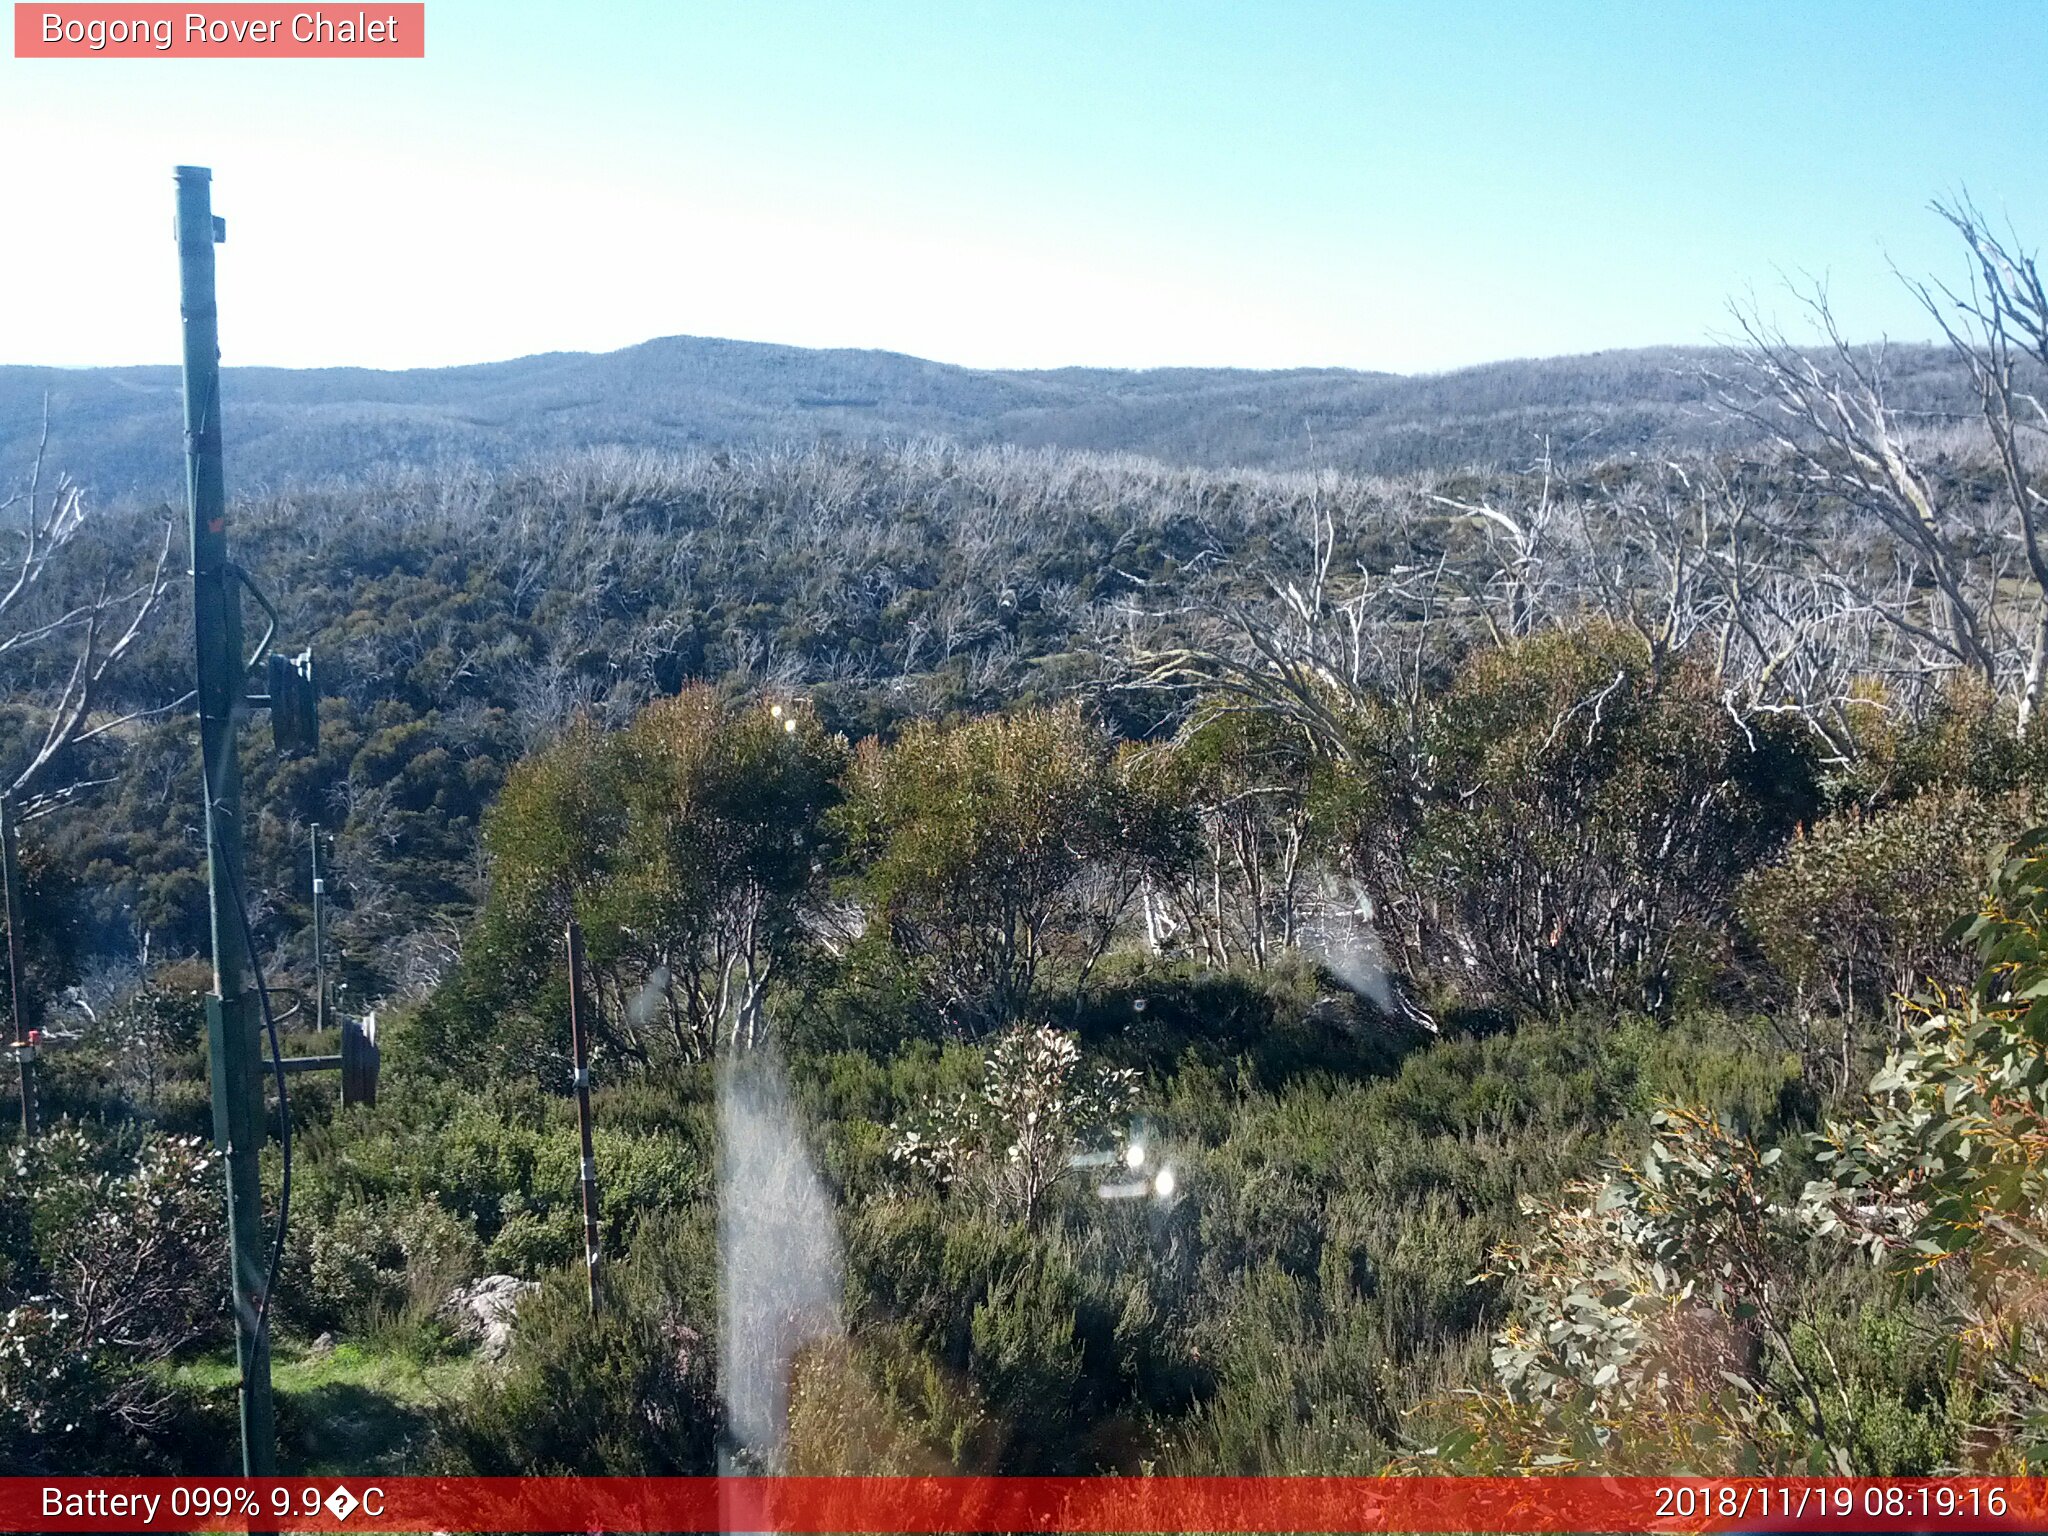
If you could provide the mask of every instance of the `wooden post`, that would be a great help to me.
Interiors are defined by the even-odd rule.
[[[325,920],[325,881],[322,870],[321,849],[321,826],[315,822],[310,830],[313,948],[315,1017],[314,1022],[315,1031],[324,1031],[329,1025],[329,1012],[325,965],[326,943]]]
[[[24,1142],[34,1141],[37,1133],[34,1062],[36,1051],[28,1013],[29,1001],[24,972],[21,884],[16,825],[10,798],[0,791],[0,886],[4,886],[4,906],[7,930],[6,954],[13,1029],[12,1049],[18,1068],[21,1103],[21,1125]]]

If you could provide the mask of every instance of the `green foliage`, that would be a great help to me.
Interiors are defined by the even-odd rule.
[[[1195,1387],[1185,1356],[1186,1322],[1174,1264],[1162,1263],[1158,1230],[1119,1206],[1093,1216],[1077,1205],[1069,1222],[1026,1229],[967,1203],[895,1198],[867,1202],[848,1220],[848,1303],[858,1357],[904,1443],[922,1448],[911,1465],[995,1472],[1069,1472],[1129,1464],[1147,1409],[1183,1410]]]
[[[892,744],[864,742],[852,761],[843,816],[858,898],[950,1029],[976,1035],[1024,1016],[1047,972],[1059,968],[1070,985],[1084,978],[1109,946],[1135,886],[1134,829],[1144,821],[1140,807],[1114,770],[1106,737],[1070,706],[979,718],[954,727],[916,723]]]
[[[374,1113],[353,1112],[301,1134],[284,1306],[304,1328],[360,1327],[392,1308],[436,1308],[455,1285],[486,1269],[533,1278],[581,1253],[580,1146],[571,1104],[533,1089],[466,1090],[431,1079],[403,1077]],[[609,1251],[626,1250],[647,1218],[691,1206],[705,1197],[710,1169],[710,1136],[699,1083],[642,1081],[595,1094],[601,1231]]]
[[[2003,1448],[1988,1444],[1983,1427],[1995,1407],[1968,1374],[1957,1370],[1955,1342],[1944,1327],[1940,1307],[1902,1293],[1884,1277],[1855,1269],[1815,1286],[1818,1303],[1792,1332],[1793,1353],[1808,1379],[1830,1381],[1835,1389],[1820,1395],[1819,1408],[1827,1440],[1843,1446],[1849,1464],[1872,1476],[1925,1476],[1967,1464],[1988,1450],[1995,1460]],[[1781,1393],[1790,1389],[1781,1371],[1771,1372]]]
[[[294,1308],[310,1328],[365,1330],[395,1314],[411,1311],[416,1319],[429,1317],[440,1309],[451,1290],[477,1273],[483,1259],[474,1229],[436,1204],[425,1203],[395,1211],[356,1204],[344,1205],[313,1228],[309,1237],[306,1286]]]
[[[1497,1392],[1437,1406],[1433,1419],[1443,1439],[1419,1464],[1446,1457],[1461,1468],[1692,1472],[1784,1470],[1910,1476],[1953,1467],[1967,1453],[1981,1401],[1972,1384],[1954,1375],[1930,1308],[1865,1273],[1832,1265],[1804,1200],[1790,1197],[1776,1148],[1765,1152],[1700,1111],[1668,1109],[1654,1117],[1654,1135],[1638,1161],[1613,1166],[1605,1179],[1574,1187],[1561,1202],[1530,1202],[1538,1236],[1502,1245],[1493,1262],[1514,1307],[1491,1350]]]
[[[1398,1404],[1426,1381],[1440,1376],[1437,1362],[1403,1364],[1391,1346],[1385,1319],[1371,1299],[1347,1284],[1325,1287],[1269,1264],[1241,1276],[1220,1299],[1233,1326],[1206,1339],[1220,1384],[1167,1445],[1163,1469],[1184,1475],[1369,1475],[1382,1471],[1398,1434]]]
[[[1156,805],[1153,830],[1143,841],[1149,877],[1146,917],[1159,951],[1171,956],[1189,955],[1222,969],[1241,959],[1260,969],[1291,951],[1309,918],[1313,879],[1321,872],[1319,854],[1333,846],[1342,825],[1341,775],[1297,730],[1271,715],[1219,697],[1200,701],[1171,743],[1130,750],[1124,769],[1129,782]]]
[[[2048,786],[2048,733],[2038,728],[2020,734],[2013,702],[1991,695],[1979,674],[1956,673],[1917,711],[1906,710],[1874,681],[1858,685],[1852,718],[1859,726],[1854,759],[1839,768],[1830,795],[1838,804],[1868,809],[1899,804],[1938,790],[1970,792],[1994,801],[2018,791],[2038,791]]]
[[[1764,1152],[1699,1110],[1663,1110],[1646,1155],[1560,1204],[1531,1205],[1541,1236],[1503,1246],[1496,1258],[1516,1307],[1493,1352],[1501,1396],[1479,1399],[1441,1449],[1467,1463],[1643,1467],[1645,1451],[1705,1470],[1796,1466],[1835,1471],[1929,1471],[1974,1456],[2003,1461],[2036,1453],[2048,1414],[2041,1386],[2048,1345],[2039,1310],[2048,1249],[2039,1214],[2048,1184],[2048,829],[2017,839],[1977,917],[1956,930],[1979,949],[1980,972],[1967,994],[1915,1005],[1863,1108],[1811,1138],[1820,1174],[1791,1199],[1776,1148]],[[1825,1282],[1831,1245],[1847,1241],[1911,1280],[1859,1298]]]
[[[437,1458],[466,1470],[709,1471],[719,1427],[711,1240],[712,1055],[777,1033],[845,1235],[848,1331],[795,1363],[792,1469],[1376,1471],[1438,1433],[1449,1464],[1929,1469],[1967,1456],[1969,1424],[2015,1424],[2016,1392],[1969,1330],[2015,1319],[2019,1289],[1981,1297],[1940,1272],[1909,1289],[1829,1261],[1791,1199],[1806,1153],[1760,1154],[1808,1125],[1833,1082],[1769,1043],[1787,984],[1818,1011],[1865,1008],[1874,972],[1938,952],[1936,921],[1987,822],[2031,793],[2033,750],[1962,707],[1880,742],[1834,780],[1826,822],[1812,752],[1795,732],[1733,717],[1709,668],[1606,625],[1556,629],[1491,652],[1444,648],[1313,749],[1276,715],[1209,698],[1163,743],[1161,700],[1123,691],[1047,708],[1101,675],[1080,616],[1134,578],[1164,592],[1226,534],[1271,542],[1293,495],[1262,484],[1182,482],[1109,474],[1098,506],[1022,467],[940,454],[917,496],[858,456],[478,486],[461,520],[261,526],[249,558],[339,560],[353,584],[307,597],[309,623],[338,646],[322,756],[286,766],[250,759],[252,874],[280,894],[259,922],[287,987],[303,965],[302,822],[338,819],[344,974],[372,992],[403,991],[374,1115],[303,1100],[295,1227],[278,1319],[290,1344],[319,1329],[364,1357],[437,1370],[461,1347],[433,1317],[454,1285],[485,1270],[538,1278],[503,1368],[473,1361],[437,1426]],[[104,825],[62,829],[95,943],[195,946],[188,740],[138,726]],[[122,1001],[50,1079],[68,1104],[180,1123],[203,1103],[189,998],[162,984]],[[609,1308],[585,1317],[560,942],[569,915],[585,927],[599,1044],[597,1151]],[[1440,1036],[1343,986],[1317,927],[1339,911],[1443,1005]],[[1179,1177],[1173,1199],[1101,1200],[1068,1160],[1134,1128]],[[48,1283],[26,1206],[1,1211],[16,1292]],[[79,1353],[67,1404],[134,1377],[127,1364]],[[1702,1105],[1655,1126],[1650,1155],[1615,1163],[1664,1101]],[[1021,486],[1057,536],[1005,525]],[[1361,501],[1345,540],[1392,548]],[[25,1354],[52,1355],[40,1310],[20,1322]],[[799,705],[765,682],[800,675],[816,685]],[[902,1177],[907,1162],[939,1175],[951,1197]],[[823,721],[870,735],[849,750]]]
[[[1929,984],[1950,991],[1966,985],[1975,968],[1953,929],[1957,916],[1975,906],[1986,874],[2005,846],[2034,819],[2048,776],[2048,735],[2016,733],[2014,710],[1986,695],[1980,680],[1951,680],[1917,718],[1899,711],[1874,684],[1860,688],[1849,717],[1857,729],[1856,758],[1835,771],[1827,788],[1834,812],[1801,828],[1782,852],[1744,877],[1736,906],[1746,937],[1765,964],[1764,986],[1791,989],[1779,1017],[1818,1079],[1838,1090],[1862,1067],[1868,1026]]]
[[[1120,1163],[1128,1135],[1127,1115],[1137,1096],[1137,1072],[1132,1069],[1084,1069],[1075,1037],[1044,1026],[1015,1026],[994,1039],[985,1050],[979,1089],[929,1104],[919,1124],[903,1130],[892,1124],[891,1158],[926,1172],[947,1186],[964,1185],[999,1212],[1031,1222],[1039,1217],[1053,1188],[1070,1174],[1073,1156],[1098,1151]]]
[[[1870,814],[1852,809],[1828,818],[1796,838],[1776,861],[1746,878],[1738,902],[1744,926],[1775,971],[1793,986],[1801,1005],[1824,1007],[1839,1018],[1874,1014],[1931,982],[1956,987],[1968,977],[1967,950],[1954,939],[1955,918],[1973,904],[1993,855],[2024,825],[2025,806],[2012,794],[1992,799],[1972,789],[1931,790]]]
[[[1669,1415],[1705,1402],[1734,1416],[1727,1428],[1758,1442],[1782,1442],[1796,1434],[1794,1414],[1758,1392],[1752,1380],[1772,1349],[1780,1366],[1797,1369],[1779,1281],[1805,1236],[1793,1211],[1770,1197],[1764,1182],[1779,1153],[1758,1154],[1709,1116],[1670,1108],[1653,1116],[1654,1135],[1638,1164],[1617,1168],[1604,1183],[1573,1190],[1574,1203],[1524,1208],[1542,1224],[1534,1243],[1504,1247],[1496,1262],[1515,1298],[1515,1313],[1493,1347],[1495,1374],[1512,1399],[1576,1411],[1592,1418],[1599,1441],[1626,1435],[1635,1412]]]
[[[15,1474],[73,1468],[94,1460],[104,1466],[147,1465],[189,1410],[151,1369],[217,1330],[221,1205],[215,1158],[196,1141],[147,1133],[126,1143],[98,1143],[75,1126],[60,1125],[0,1170],[0,1471]]]
[[[996,1281],[974,1309],[969,1322],[969,1375],[992,1403],[1000,1407],[1013,1448],[1006,1470],[1025,1472],[1058,1467],[1060,1449],[1068,1439],[1083,1375],[1082,1350],[1076,1335],[1077,1278],[1058,1253],[1041,1250]]]
[[[1190,962],[1162,963],[1148,958],[1119,954],[1098,971],[1088,992],[1076,999],[1071,1019],[1084,1047],[1115,1064],[1147,1068],[1170,1064],[1183,1072],[1195,1062],[1251,1085],[1275,1088],[1294,1078],[1317,1073],[1370,1078],[1391,1071],[1428,1036],[1413,1025],[1397,1026],[1297,949],[1275,958],[1264,969],[1216,969]]]
[[[2048,1229],[2040,1216],[2048,1196],[2048,882],[2048,829],[2036,828],[2015,841],[1976,917],[1958,927],[1958,937],[1977,946],[1981,968],[1972,988],[1961,997],[1941,993],[1911,1011],[1901,1043],[1871,1082],[1869,1103],[1860,1114],[1831,1123],[1818,1141],[1825,1172],[1805,1192],[1819,1230],[1848,1237],[1873,1256],[1931,1277],[1947,1299],[1949,1326],[1969,1352],[1969,1364],[1988,1397],[1987,1415],[2038,1447],[2048,1431],[2048,1331],[2040,1321],[2039,1299],[2048,1276]]]
[[[175,964],[166,967],[89,1022],[79,1038],[60,1051],[48,1053],[40,1065],[40,1095],[46,1115],[59,1108],[77,1113],[119,1111],[152,1121],[164,1129],[195,1134],[211,1131],[210,1105],[205,1092],[202,1042],[205,1028],[204,992],[211,986],[210,969]]]
[[[606,734],[585,723],[517,766],[488,822],[491,890],[461,982],[421,1020],[436,1053],[484,1057],[503,1069],[533,1074],[559,1055],[566,1002],[562,932],[572,914],[583,922],[592,983],[588,1000],[601,1041],[628,1061],[697,1060],[765,1038],[767,990],[796,954],[804,922],[821,895],[827,847],[822,817],[834,801],[842,748],[804,708],[780,704],[735,705],[701,686],[650,705],[625,730]]]
[[[1854,749],[1825,782],[1799,731],[1735,714],[1709,662],[1573,619],[1493,650],[1472,621],[1386,606],[1363,645],[1418,648],[1398,679],[1371,674],[1314,740],[1250,701],[1108,687],[1104,615],[1141,591],[1171,644],[1260,590],[1253,562],[1299,569],[1299,519],[1327,528],[1332,569],[1465,575],[1473,534],[1424,509],[1431,490],[1485,502],[1512,476],[1397,487],[927,447],[551,466],[282,497],[238,514],[238,555],[288,593],[286,625],[323,655],[323,751],[290,764],[245,754],[259,941],[282,995],[305,983],[304,823],[336,831],[333,920],[352,997],[389,998],[385,1092],[373,1115],[300,1078],[296,1213],[280,1304],[288,1443],[307,1455],[425,1458],[423,1401],[374,1432],[383,1375],[449,1382],[434,1454],[462,1470],[708,1471],[717,1434],[711,1056],[776,1034],[845,1235],[848,1331],[795,1363],[792,1470],[1373,1472],[1442,1432],[1436,1466],[1829,1467],[1918,1472],[1979,1456],[1975,1425],[2025,1445],[2038,1346],[2032,1037],[1997,996],[1939,1005],[1826,1166],[1842,1198],[1793,1203],[1811,1125],[1855,1054],[1839,1018],[1950,964],[1940,935],[1984,850],[2039,793],[2041,737],[1956,688],[1918,719],[1859,683]],[[195,988],[162,978],[124,998],[115,976],[207,945],[188,723],[136,720],[79,753],[81,773],[111,779],[93,812],[35,824],[44,983],[86,981],[100,1021],[45,1073],[50,1103],[78,1114],[205,1128]],[[60,1275],[122,1272],[99,1211],[125,1212],[134,1140],[51,1139],[36,1198],[0,1197],[0,1290],[42,1423],[110,1423],[108,1463],[199,1464],[220,1448],[184,1438],[178,1371],[222,1389],[216,1253],[198,1290],[162,1301],[163,1339],[216,1353],[180,1364],[80,1345]],[[586,929],[599,1043],[596,1147],[610,1308],[585,1317],[560,932],[573,913]],[[483,1270],[539,1279],[504,1367],[466,1359],[435,1314],[453,1285]],[[1147,1147],[1180,1175],[1172,1200],[1102,1201],[1066,1160],[1117,1132],[1137,1080]],[[1334,914],[1396,962],[1373,1004],[1324,943]],[[128,709],[178,695],[189,659],[173,635],[144,644]],[[1904,1278],[1843,1264],[1825,1213],[1924,1271]],[[943,1175],[951,1197],[902,1176],[909,1161]],[[1648,1113],[1681,1102],[1637,1157]],[[1343,689],[1303,674],[1314,709]]]
[[[1687,658],[1659,657],[1632,631],[1591,623],[1474,656],[1432,708],[1424,725],[1424,772],[1411,792],[1418,806],[1385,829],[1361,826],[1359,856],[1383,913],[1381,929],[1402,941],[1411,965],[1522,1008],[1548,1012],[1593,1004],[1666,1003],[1723,961],[1728,898],[1741,874],[1787,835],[1813,804],[1814,769],[1809,751],[1792,731],[1733,720],[1708,667]]]
[[[1823,1140],[1823,1157],[1835,1166],[1809,1192],[1876,1254],[1899,1253],[1916,1265],[1939,1266],[1966,1258],[2048,1275],[2037,1214],[2048,1189],[2048,980],[2048,829],[2036,829],[2016,841],[1980,913],[1958,931],[1979,948],[1983,968],[1968,994],[1916,1007],[1902,1042],[1870,1084],[1871,1112],[1861,1119],[1830,1124]]]
[[[24,920],[21,941],[24,965],[24,995],[32,999],[54,996],[76,980],[86,941],[82,911],[82,895],[70,864],[42,842],[19,838],[20,901]],[[8,1030],[8,1039],[19,1038],[22,1032],[13,1017],[13,998],[10,990],[0,986],[0,1027]],[[48,1025],[42,1011],[34,1011],[27,1022],[29,1027]]]
[[[717,1470],[715,1451],[720,1425],[712,1328],[715,1254],[707,1218],[655,1222],[625,1261],[611,1266],[606,1273],[605,1306],[596,1320],[589,1317],[580,1272],[561,1270],[520,1306],[510,1354],[500,1372],[483,1377],[475,1393],[450,1413],[442,1429],[447,1455],[455,1466],[475,1475],[703,1475]]]

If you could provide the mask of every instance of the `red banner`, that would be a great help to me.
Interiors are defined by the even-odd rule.
[[[1939,1532],[2048,1530],[2048,1479],[1388,1478],[462,1478],[228,1479],[55,1477],[0,1479],[0,1530],[12,1532],[271,1531],[932,1533],[1017,1532],[1460,1532],[1495,1533],[1692,1532]]]
[[[266,3],[220,3],[200,5],[28,3],[14,5],[14,54],[24,58],[424,58],[424,3],[374,3],[364,7],[312,6]]]

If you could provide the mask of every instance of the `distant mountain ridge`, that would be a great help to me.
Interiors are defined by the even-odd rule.
[[[591,446],[684,449],[801,441],[923,437],[1134,453],[1172,463],[1273,468],[1324,466],[1379,473],[1528,461],[1548,438],[1557,454],[1577,458],[1730,440],[1733,429],[1710,410],[1696,369],[1712,352],[1662,347],[1490,364],[1443,374],[1409,376],[1338,369],[976,370],[884,351],[822,350],[686,336],[663,338],[608,353],[550,353],[485,364],[419,370],[227,368],[222,385],[231,492],[330,480],[406,463],[474,462],[501,467]],[[179,371],[171,366],[76,369],[0,366],[0,481],[10,480],[31,456],[48,392],[53,461],[103,495],[171,495],[182,482]],[[1922,346],[1889,352],[1901,396],[1924,408],[1969,410],[1968,388],[1944,352]]]

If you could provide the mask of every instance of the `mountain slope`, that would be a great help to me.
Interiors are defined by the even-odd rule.
[[[1559,455],[1604,456],[1662,443],[1722,441],[1730,429],[1707,409],[1695,368],[1708,354],[1663,348],[1494,364],[1439,375],[1405,376],[1338,369],[974,370],[886,352],[812,349],[674,336],[607,353],[552,353],[475,366],[416,370],[228,368],[223,380],[231,488],[247,489],[361,474],[393,463],[469,461],[499,466],[593,445],[678,449],[798,440],[927,437],[1138,453],[1176,463],[1287,468],[1318,464],[1376,473],[1528,460],[1548,438]],[[0,366],[0,478],[31,457],[47,393],[55,461],[103,493],[171,494],[181,482],[181,405],[174,366],[73,370]],[[1924,348],[1892,351],[1902,397],[1921,405],[1968,409],[1968,397],[1944,353]]]

